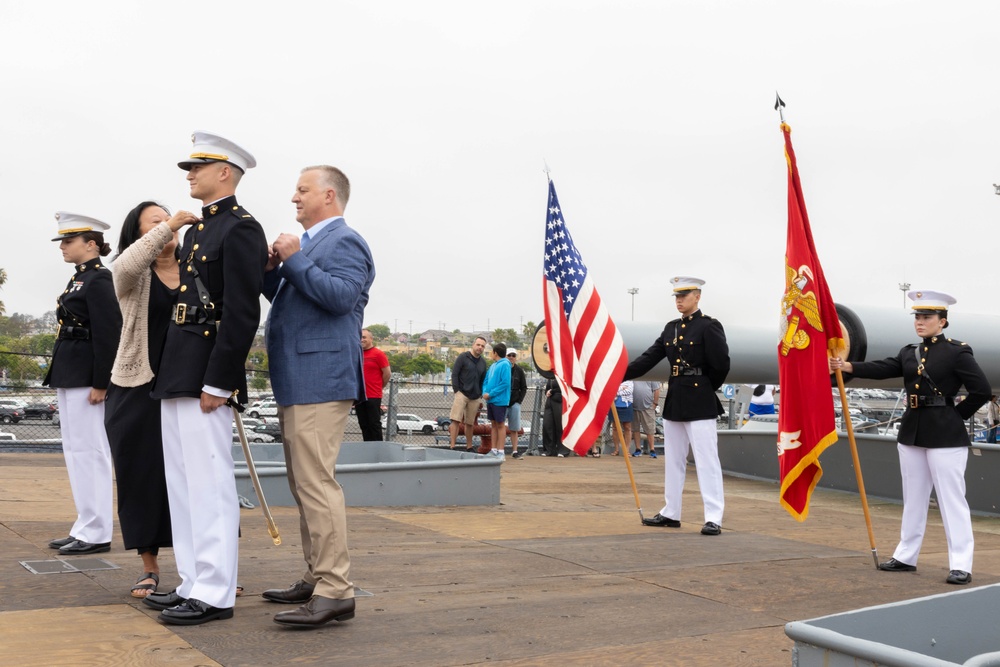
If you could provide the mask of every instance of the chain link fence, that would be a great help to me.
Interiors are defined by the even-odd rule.
[[[449,414],[454,396],[449,383],[404,379],[400,373],[393,373],[383,393],[383,440],[423,446],[449,447]],[[55,389],[40,386],[39,380],[23,382],[0,380],[0,443],[16,441],[19,447],[52,447],[61,444],[60,422]],[[273,402],[268,372],[247,368],[250,408],[243,414],[248,438],[255,442],[280,442],[276,406]],[[528,379],[528,390],[521,409],[521,422],[524,433],[519,439],[520,449],[534,452],[542,449],[542,416],[545,380]],[[855,424],[855,430],[866,429],[871,432],[884,432],[885,424],[897,421],[903,409],[896,401],[868,400],[867,404],[859,401],[867,421]],[[745,406],[737,391],[737,400],[723,400],[728,414],[719,419],[719,428],[738,428]],[[345,429],[345,441],[358,441],[362,439],[360,426],[352,410]],[[969,428],[974,440],[986,440],[985,425],[970,420]],[[599,441],[607,452],[611,450],[610,421],[606,423]],[[480,411],[479,423],[486,426],[485,408]],[[662,443],[662,431],[657,427],[656,442]],[[464,429],[459,429],[459,443],[464,443]]]
[[[383,440],[426,446],[449,446],[449,415],[454,396],[450,384],[405,380],[399,373],[394,373],[383,393],[384,429]],[[521,423],[524,435],[519,438],[519,446],[532,450],[541,448],[542,425],[542,409],[544,401],[544,381],[529,381],[526,396],[521,405]],[[345,439],[360,439],[360,429],[356,421],[348,424]],[[486,425],[485,408],[480,411],[479,423]],[[460,429],[460,441],[464,441],[464,431]]]
[[[383,392],[383,438],[388,441],[425,446],[449,447],[449,414],[454,396],[449,383],[406,380],[395,372]],[[16,441],[24,445],[57,445],[61,443],[60,422],[55,389],[18,383],[0,384],[0,441]],[[277,424],[277,412],[270,386],[269,373],[247,368],[249,407],[243,415],[248,439],[259,442],[280,442],[280,433]],[[528,380],[529,388],[522,404],[521,423],[525,434],[519,438],[520,448],[541,449],[542,423],[542,409],[544,401],[544,380]],[[362,439],[360,426],[352,410],[345,429],[345,441],[358,441]],[[484,408],[479,423],[487,424]]]

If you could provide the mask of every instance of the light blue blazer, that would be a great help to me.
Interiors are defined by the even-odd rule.
[[[308,404],[343,400],[364,399],[361,335],[364,313],[375,274],[373,259],[366,241],[340,217],[325,226],[305,247],[275,269],[264,274],[263,295],[272,303],[265,330],[271,382],[276,402],[282,406]]]

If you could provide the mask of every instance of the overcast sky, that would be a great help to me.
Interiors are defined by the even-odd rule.
[[[614,319],[631,318],[631,288],[636,286],[635,320],[665,321],[676,315],[666,282],[677,273],[704,277],[703,310],[724,320],[776,326],[782,292],[787,190],[775,90],[784,97],[816,241],[834,298],[841,303],[903,308],[899,282],[952,292],[968,312],[995,312],[994,264],[1000,204],[991,184],[1000,181],[999,2],[594,1],[419,2],[39,2],[0,4],[0,215],[5,241],[0,261],[10,277],[0,296],[10,313],[45,313],[72,274],[52,239],[57,209],[107,220],[113,246],[126,211],[146,197],[198,212],[177,162],[189,154],[193,129],[222,133],[254,153],[259,166],[244,177],[237,195],[272,239],[282,232],[301,232],[290,200],[300,167],[320,163],[339,165],[353,182],[346,218],[370,243],[378,270],[365,320],[397,329],[518,327],[542,317],[541,266],[548,162],[570,230]]]

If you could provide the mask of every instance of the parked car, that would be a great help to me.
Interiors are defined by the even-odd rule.
[[[22,409],[12,407],[8,405],[0,405],[0,421],[4,424],[15,424],[21,421],[24,417],[24,413]]]
[[[0,398],[0,407],[9,407],[23,410],[28,404],[27,400],[16,398]]]
[[[428,420],[414,414],[401,413],[396,415],[396,428],[397,432],[420,432],[430,435],[438,426],[437,422]],[[382,429],[386,428],[387,419],[384,415],[381,420]]]
[[[25,419],[39,419],[52,420],[53,416],[57,410],[57,405],[53,403],[33,403],[28,405],[23,409]]]
[[[439,416],[435,418],[438,429],[443,431],[447,431],[450,427],[451,421],[450,417],[444,416]]]
[[[255,431],[251,431],[247,430],[246,434],[248,442],[255,443],[270,443],[275,441],[275,438],[268,434]],[[234,425],[233,430],[233,442],[239,442],[239,434],[237,429]]]
[[[276,420],[271,422],[265,423],[258,425],[252,429],[254,433],[261,433],[272,437],[275,441],[279,441],[281,437],[280,425]]]
[[[273,417],[277,417],[277,410],[278,406],[276,402],[272,401],[262,401],[259,406],[254,406],[248,409],[246,414],[250,417],[254,418],[258,418],[262,416]]]

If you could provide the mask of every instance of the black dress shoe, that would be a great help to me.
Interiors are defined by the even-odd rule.
[[[971,583],[972,578],[970,573],[959,570],[951,570],[945,582],[951,584],[964,585]]]
[[[702,535],[716,536],[721,534],[721,527],[717,524],[713,522],[706,522],[700,531]]]
[[[163,610],[158,618],[166,623],[180,625],[198,625],[213,620],[231,619],[234,615],[233,608],[217,608],[192,598],[176,606]]]
[[[309,628],[322,626],[334,620],[339,621],[345,621],[355,617],[355,598],[341,599],[335,599],[318,596],[313,596],[306,604],[295,610],[278,613],[274,618],[275,623],[292,627]]]
[[[672,519],[665,517],[658,513],[655,516],[649,519],[643,518],[642,523],[647,526],[666,527],[678,528],[682,525],[679,520]]]
[[[916,566],[910,565],[892,558],[878,565],[878,569],[883,571],[898,572],[908,572],[917,570]]]
[[[74,541],[62,547],[58,550],[61,555],[84,555],[108,552],[110,551],[110,543],[89,543],[79,540]]]
[[[182,597],[174,590],[167,593],[153,593],[147,596],[143,600],[143,604],[154,609],[162,611],[179,605],[187,601],[187,598]]]
[[[49,548],[55,549],[59,549],[76,541],[76,539],[71,536],[67,536],[67,537],[59,539],[54,539],[48,543]]]
[[[304,580],[299,580],[286,589],[272,589],[266,590],[262,593],[262,597],[267,600],[274,602],[289,604],[302,604],[308,601],[312,597],[315,585],[306,583]]]

